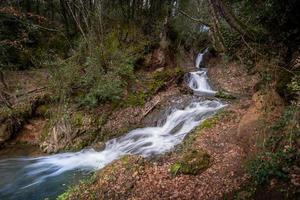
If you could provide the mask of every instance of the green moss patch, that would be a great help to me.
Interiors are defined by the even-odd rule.
[[[220,90],[216,93],[215,97],[223,99],[235,99],[237,98],[228,92],[224,90]]]
[[[196,175],[206,170],[209,166],[211,162],[211,156],[207,153],[205,151],[199,150],[194,150],[183,154],[183,155],[181,159],[172,165],[170,171],[173,176],[180,174]]]

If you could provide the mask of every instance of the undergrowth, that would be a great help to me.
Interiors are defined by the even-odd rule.
[[[297,190],[293,178],[297,174],[299,174],[299,169],[298,167],[300,163],[299,150],[299,130],[300,132],[299,125],[300,110],[295,104],[287,107],[284,114],[281,119],[271,128],[270,133],[263,146],[263,151],[248,161],[246,168],[252,180],[250,185],[247,190],[250,196],[254,197],[260,195],[261,189],[266,187],[267,189],[272,190],[269,186],[270,184],[274,184],[273,189],[278,185],[285,185],[281,187],[280,194],[284,199],[288,199],[296,195]],[[237,196],[239,196],[238,192]]]

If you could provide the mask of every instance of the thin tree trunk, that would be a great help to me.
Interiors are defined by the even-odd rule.
[[[249,38],[247,39],[255,40],[255,33],[252,31],[234,15],[231,9],[225,4],[223,0],[210,0],[211,3],[215,13],[219,13],[226,21],[229,25],[229,26],[235,30],[244,37]]]
[[[212,16],[212,35],[214,46],[216,50],[220,52],[224,52],[226,51],[224,43],[224,38],[223,40],[222,34],[220,30],[220,25],[219,18],[214,8],[213,7],[212,0],[209,0],[209,6]]]

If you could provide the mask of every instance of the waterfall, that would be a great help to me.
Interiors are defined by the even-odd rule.
[[[202,53],[198,53],[197,58],[196,56],[195,67],[197,68],[201,68],[199,67],[204,66],[204,56],[207,52],[208,54],[208,48],[206,48]]]
[[[204,68],[203,68],[198,71],[192,72],[190,72],[190,76],[188,84],[191,89],[195,92],[207,94],[214,94],[217,92],[213,90],[212,89],[208,82],[207,70]]]
[[[104,167],[108,164],[124,155],[131,154],[139,155],[146,157],[165,153],[171,150],[183,141],[187,134],[209,117],[225,106],[225,105],[216,100],[206,100],[198,102],[193,102],[183,109],[174,109],[168,116],[164,124],[160,126],[140,128],[133,130],[121,137],[107,141],[104,150],[98,152],[93,149],[86,149],[78,152],[70,153],[62,153],[58,154],[33,158],[29,157],[4,159],[0,161],[0,199],[39,199],[59,194],[57,189],[61,184],[65,183],[67,179],[79,170],[81,172],[88,172],[98,170]],[[216,93],[210,87],[205,69],[200,69],[199,71],[191,72],[188,85],[193,91],[211,94]],[[196,65],[198,68],[202,61],[205,52],[197,57]]]

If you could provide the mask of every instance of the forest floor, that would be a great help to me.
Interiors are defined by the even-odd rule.
[[[283,103],[275,91],[271,90],[264,94],[255,90],[260,77],[256,74],[249,74],[245,68],[234,62],[225,63],[219,58],[212,58],[208,64],[208,72],[212,85],[218,90],[224,90],[234,95],[236,99],[223,99],[228,105],[214,117],[207,120],[189,135],[185,141],[172,152],[150,160],[146,160],[137,156],[127,156],[112,163],[103,169],[87,183],[76,186],[65,193],[69,199],[176,199],[199,199],[203,200],[220,199],[233,199],[234,192],[238,190],[250,180],[245,170],[245,165],[248,158],[254,155],[269,125],[282,115]],[[139,126],[154,124],[161,116],[160,111],[176,96],[183,96],[182,91],[187,92],[184,87],[185,83],[179,85],[174,82],[153,96],[144,105],[117,109],[113,111],[103,125],[103,130],[117,129],[124,133],[129,125],[139,124]],[[9,91],[14,91],[13,96],[19,96],[12,100],[14,104],[30,104],[34,99],[38,99],[48,95],[47,90],[39,89],[47,87],[48,74],[43,71],[37,71],[11,75],[8,84],[16,86]],[[44,127],[50,121],[45,115],[44,107],[36,106],[33,115],[24,120],[18,135],[8,142],[8,147],[13,147],[12,151],[19,152],[18,144],[40,145]],[[209,154],[211,159],[208,168],[199,173],[192,175],[172,172],[172,166],[184,158],[188,152],[203,151]],[[187,58],[185,64],[185,68],[191,70],[194,65],[191,58]],[[28,149],[27,153],[36,155],[42,153],[30,147],[23,147]],[[107,104],[96,110],[96,113],[112,109]],[[13,153],[7,148],[0,151],[0,155]],[[94,146],[102,148],[102,143],[100,139],[100,143]],[[274,108],[267,112],[265,107]],[[77,111],[70,116],[78,116]],[[82,121],[81,126],[85,126],[85,120]]]
[[[198,128],[185,140],[183,144],[170,153],[149,161],[139,157],[133,156],[126,157],[115,162],[106,167],[97,174],[90,183],[82,184],[68,191],[69,199],[150,199],[196,199],[207,200],[227,198],[233,199],[232,194],[245,184],[250,178],[245,171],[245,162],[256,150],[262,136],[266,129],[266,124],[270,124],[277,119],[282,111],[283,105],[281,100],[277,94],[273,91],[263,94],[255,91],[255,86],[258,82],[259,78],[257,74],[249,75],[245,69],[236,63],[228,63],[226,64],[216,57],[209,62],[209,76],[213,85],[219,90],[225,90],[235,95],[236,99],[227,101],[228,106],[211,119],[205,122]],[[211,157],[212,162],[206,170],[195,175],[182,174],[172,173],[172,166],[178,161],[183,159],[187,152],[193,152],[196,151],[206,151]],[[266,114],[264,110],[266,105],[274,107],[273,111]]]

